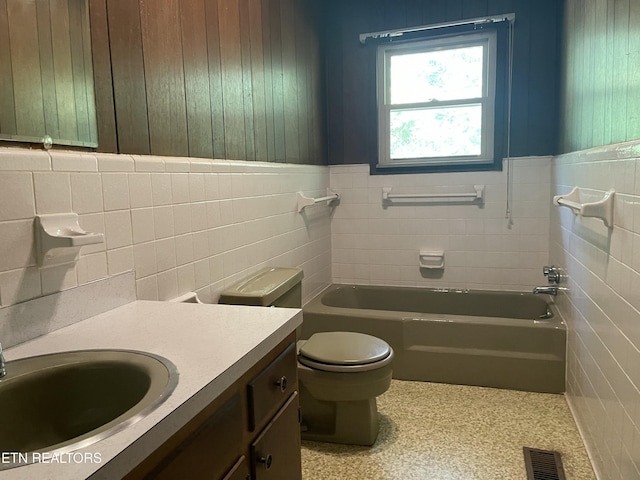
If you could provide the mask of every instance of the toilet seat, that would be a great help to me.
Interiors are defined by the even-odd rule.
[[[381,368],[389,364],[393,357],[393,350],[387,343],[377,337],[355,332],[323,332],[312,335],[309,340],[300,343],[298,360],[305,366],[322,371],[335,372],[362,372]]]

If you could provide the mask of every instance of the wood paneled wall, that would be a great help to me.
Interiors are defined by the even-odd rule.
[[[640,139],[640,0],[566,0],[565,11],[562,86],[562,100],[560,136],[562,153],[633,140]]]
[[[113,152],[315,164],[326,164],[324,124],[324,94],[320,27],[321,9],[313,0],[90,0],[100,151]]]
[[[89,14],[86,0],[0,0],[0,134],[12,136],[42,137],[48,135],[57,140],[77,142],[97,143],[96,131],[91,51],[89,35]]]
[[[562,2],[555,0],[352,0],[348,1],[330,0],[325,3],[327,11],[327,27],[326,32],[328,95],[328,158],[330,164],[355,163],[368,163],[377,157],[377,129],[375,81],[375,46],[362,46],[357,38],[360,33],[450,21],[504,13],[516,13],[514,40],[511,156],[546,155],[555,153],[557,146],[558,90],[561,13]]]

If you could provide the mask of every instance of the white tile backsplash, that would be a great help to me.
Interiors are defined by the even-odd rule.
[[[190,170],[190,166],[189,159],[181,157],[166,157],[165,160],[165,170],[168,172],[183,172],[188,173]]]
[[[52,169],[56,171],[83,172],[98,172],[98,165],[97,158],[94,154],[86,153],[67,152],[57,151],[50,152]]]
[[[551,183],[552,195],[566,193],[576,186],[592,189],[589,193],[596,199],[613,187],[617,192],[614,207],[614,226],[609,230],[600,219],[575,217],[569,209],[552,206],[550,213],[550,262],[565,268],[568,275],[568,290],[560,295],[556,302],[569,327],[567,365],[567,397],[599,478],[622,480],[640,480],[640,329],[640,263],[636,256],[640,248],[640,224],[637,220],[636,208],[640,203],[640,183],[638,175],[638,160],[631,156],[640,142],[631,142],[562,155],[552,160]]]
[[[187,264],[191,264],[194,260],[194,251],[192,233],[188,233],[183,235],[179,235],[175,237],[176,251],[176,261],[178,266]],[[207,282],[207,284],[211,282]]]
[[[512,221],[506,220],[506,172],[448,173],[405,175],[369,175],[368,165],[330,166],[330,188],[342,196],[333,214],[332,231],[332,276],[335,283],[360,283],[495,289],[528,290],[545,280],[540,271],[548,256],[550,189],[550,157],[512,158],[513,177],[512,194]],[[446,193],[472,189],[475,184],[485,184],[485,201],[482,205],[456,200],[382,203],[382,187],[393,187],[396,193]],[[421,270],[417,264],[420,249],[440,249],[445,251],[445,268],[437,276],[433,271]]]
[[[155,206],[166,205],[170,205],[172,202],[171,176],[164,173],[151,173],[151,180],[153,204]]]
[[[107,259],[106,251],[92,254],[81,256],[76,265],[77,283],[80,285],[88,283],[92,281],[107,277],[108,276]]]
[[[94,173],[70,173],[72,200],[72,211],[79,214],[101,212],[105,210],[103,203],[102,190],[102,183],[101,179],[102,175],[98,175]]]
[[[132,244],[132,235],[131,214],[129,210],[120,210],[122,211],[105,212],[104,216],[105,226],[106,246],[108,250],[128,246]]]
[[[105,173],[101,175],[103,192],[104,210],[107,211],[129,209],[130,207],[128,176],[126,173]]]
[[[329,167],[164,157],[31,151],[15,148],[0,148],[0,188],[0,217],[0,305],[5,306],[134,269],[139,299],[165,299],[195,288],[204,300],[215,301],[223,288],[264,266],[301,266],[306,271],[303,285],[304,299],[308,299],[331,282],[330,214],[328,210],[321,211],[310,225],[296,212],[295,193],[304,188],[324,192],[329,185]],[[72,212],[79,213],[80,225],[88,231],[105,233],[105,244],[82,247],[77,264],[44,269],[37,269],[34,244],[34,214]]]
[[[5,172],[0,177],[0,221],[24,219],[33,217],[35,213],[35,203],[32,174],[29,172]]]
[[[175,173],[171,175],[171,185],[173,197],[173,203],[176,204],[187,203],[190,201],[189,190],[189,173]]]
[[[158,281],[156,275],[146,277],[142,278],[136,280],[136,290],[138,299],[149,300],[153,301],[158,300]]]
[[[175,231],[173,207],[170,205],[159,207],[153,207],[153,217],[155,233],[155,238],[158,239],[166,238],[175,235]]]
[[[640,159],[620,154],[638,149],[613,147],[548,158],[513,159],[512,222],[506,218],[506,172],[450,173],[422,175],[369,175],[369,166],[353,165],[328,167],[118,155],[37,152],[11,148],[0,149],[0,189],[0,303],[4,307],[134,269],[138,299],[165,300],[194,289],[204,301],[216,301],[221,290],[265,265],[298,266],[304,268],[303,296],[307,301],[331,282],[524,290],[547,283],[540,266],[552,262],[567,269],[569,290],[555,300],[569,327],[567,377],[568,399],[597,470],[611,473],[600,478],[635,479],[640,468]],[[83,247],[77,264],[41,269],[35,266],[33,214],[67,212],[80,206],[80,225],[87,230],[105,232],[106,244]],[[595,197],[612,187],[618,191],[614,228],[609,230],[597,219],[575,217],[569,210],[550,205],[551,195],[568,192],[575,185],[590,189]],[[382,207],[381,186],[420,191],[447,190],[475,184],[487,185],[484,206],[445,202]],[[302,215],[296,212],[296,192],[323,197],[328,186],[343,196],[334,210],[318,205]],[[445,269],[439,276],[419,271],[417,263],[420,248],[445,250]],[[11,321],[0,324],[0,334],[20,339],[30,331],[30,326],[14,327]]]
[[[72,264],[65,264],[58,266],[54,266],[40,269],[42,292],[43,295],[47,295],[69,289],[78,285],[77,280],[76,267]]]
[[[142,243],[151,241],[155,239],[154,208],[140,208],[138,209],[133,209],[130,211],[132,227],[132,236],[134,244]]]
[[[70,174],[66,173],[33,172],[34,181],[36,212],[40,214],[66,213],[72,211]],[[1,152],[4,156],[11,157],[10,150],[5,150]]]
[[[39,296],[41,292],[40,273],[37,267],[31,267],[7,271],[0,273],[0,305],[5,306],[14,304]]]
[[[129,175],[129,180],[130,198],[131,208],[136,208],[149,207],[153,206],[153,201],[151,181],[151,176],[147,173],[133,173]]]
[[[115,275],[124,272],[130,271],[134,269],[133,247],[131,246],[115,249],[107,251],[107,257],[108,275]]]
[[[189,193],[191,202],[201,202],[205,200],[204,173],[192,173],[188,176],[189,182]]]
[[[101,172],[134,172],[134,162],[132,157],[128,155],[108,154],[96,154],[98,162],[98,170]]]
[[[29,267],[35,265],[36,261],[35,247],[34,220],[24,220],[0,222],[0,254],[0,272]]]
[[[157,277],[158,279],[158,300],[167,301],[177,297],[179,293],[178,288],[178,279],[176,269],[172,269],[162,272],[160,272]]]
[[[0,150],[0,157],[4,160],[0,162],[0,171],[51,171],[51,158],[48,152],[40,150],[20,149],[1,147]]]
[[[134,155],[133,158],[136,172],[165,172],[165,167],[164,161],[161,157],[151,156],[142,156]]]
[[[172,269],[176,267],[176,243],[174,237],[164,239],[155,241],[158,271],[160,272]]]
[[[173,204],[174,227],[176,236],[177,235],[188,233],[192,232],[191,217],[191,205],[188,203],[184,203],[186,204],[174,205]]]
[[[191,203],[190,205],[191,225],[192,231],[202,231],[207,229],[208,227],[207,208],[205,202],[201,202],[197,203]]]

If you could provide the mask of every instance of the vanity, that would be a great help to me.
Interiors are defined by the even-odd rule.
[[[179,478],[244,480],[292,479],[301,478],[298,393],[296,380],[295,335],[290,335],[260,360],[218,397],[125,477],[126,480],[147,479],[170,480]]]
[[[303,314],[297,309],[135,301],[20,344],[5,351],[6,360],[70,350],[113,349],[145,351],[168,358],[177,367],[179,379],[174,391],[161,405],[144,417],[111,436],[78,450],[82,454],[75,457],[92,461],[35,463],[0,472],[2,479],[81,479],[147,479],[203,478],[216,479],[301,479],[299,417],[296,369],[295,330],[301,323]]]

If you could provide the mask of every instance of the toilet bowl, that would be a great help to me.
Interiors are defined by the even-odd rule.
[[[376,398],[389,388],[392,374],[391,364],[394,356],[392,348],[379,338],[357,332],[323,332],[314,334],[309,339],[297,341],[298,359],[297,373],[299,384],[301,414],[302,418],[301,433],[303,439],[336,443],[363,445],[372,445],[376,440],[379,429]],[[302,270],[294,268],[268,268],[231,287],[221,294],[219,303],[271,306],[301,307],[301,290]]]
[[[389,388],[392,374],[391,365],[393,351],[387,343],[373,336],[352,332],[323,332],[312,335],[309,340],[298,341],[298,372],[303,431],[301,437],[311,440],[360,445],[371,445],[375,442],[379,430],[376,398]]]

